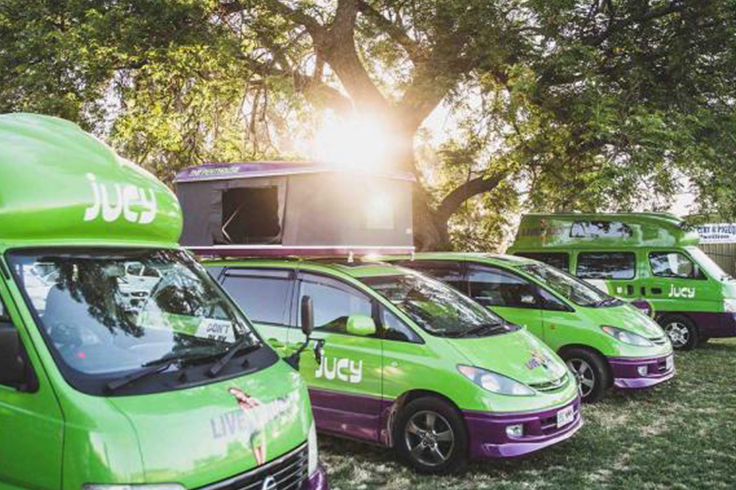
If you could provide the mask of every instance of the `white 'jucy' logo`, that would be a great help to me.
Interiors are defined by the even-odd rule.
[[[330,369],[330,358],[325,357],[315,372],[315,376],[319,378],[323,376],[328,380],[332,380],[336,377],[341,380],[356,384],[361,382],[362,378],[362,361],[357,362],[344,358],[340,359],[332,358],[332,366]]]
[[[153,190],[148,190],[128,184],[126,185],[114,184],[115,202],[111,202],[106,184],[98,183],[95,174],[87,173],[87,178],[91,186],[95,202],[85,210],[84,221],[91,221],[96,219],[101,215],[104,221],[111,222],[118,220],[121,215],[129,222],[143,224],[149,224],[155,219],[157,212],[157,201]],[[134,211],[130,208],[137,205],[142,208],[141,212]]]
[[[695,288],[685,287],[681,287],[677,288],[672,284],[670,290],[668,297],[681,298],[695,298]]]

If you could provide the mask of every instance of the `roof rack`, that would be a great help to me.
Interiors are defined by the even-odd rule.
[[[356,256],[383,255],[415,255],[415,246],[371,246],[361,245],[353,246],[349,245],[333,246],[324,245],[310,246],[255,245],[217,245],[213,246],[195,246],[186,248],[197,255],[216,257],[253,257],[262,258],[266,257],[291,258],[314,258],[345,257],[350,264]]]

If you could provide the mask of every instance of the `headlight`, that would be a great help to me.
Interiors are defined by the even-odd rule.
[[[524,384],[507,377],[500,374],[471,366],[459,365],[458,371],[479,386],[493,393],[504,395],[521,396],[528,396],[535,395],[536,392]]]
[[[170,484],[163,483],[165,484],[85,484],[82,488],[85,490],[186,490],[184,486],[178,484],[168,483]]]
[[[724,312],[731,313],[736,313],[736,299],[724,299]]]
[[[318,449],[317,436],[315,422],[313,421],[310,427],[308,435],[308,475],[312,475],[317,470],[318,464]]]
[[[653,346],[654,344],[650,340],[643,336],[626,330],[615,327],[605,325],[601,327],[604,332],[624,343],[637,346]]]

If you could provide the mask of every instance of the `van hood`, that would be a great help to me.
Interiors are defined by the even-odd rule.
[[[643,313],[637,308],[629,304],[625,304],[620,306],[596,308],[586,308],[595,322],[600,326],[606,325],[624,329],[651,339],[661,337],[665,335],[660,326],[653,320]]]
[[[514,332],[487,337],[460,339],[448,339],[448,341],[470,365],[481,368],[501,374],[526,384],[539,384],[557,380],[567,372],[567,368],[563,361],[550,349],[537,338],[525,330],[521,329]]]
[[[263,371],[207,385],[170,392],[147,395],[110,398],[110,402],[128,419],[137,434],[146,480],[154,482],[176,482],[195,489],[247,471],[284,454],[306,442],[312,418],[306,389],[298,374],[284,363],[280,362]],[[248,404],[238,402],[237,396],[247,396]]]

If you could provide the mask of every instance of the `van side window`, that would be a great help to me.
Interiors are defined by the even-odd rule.
[[[372,317],[372,303],[369,297],[343,283],[314,275],[303,275],[301,285],[299,302],[296,304],[301,304],[301,298],[305,296],[311,297],[314,311],[314,331],[328,332],[346,334],[348,318],[353,315],[363,315]]]
[[[569,269],[569,254],[565,252],[525,252],[521,253],[517,253],[516,255],[539,261],[567,272]]]
[[[702,272],[688,257],[681,253],[677,252],[651,252],[649,256],[650,267],[654,276],[672,278],[695,279],[704,279],[705,277]]]
[[[421,343],[421,338],[409,327],[387,308],[381,305],[380,310],[380,316],[383,338],[387,340],[404,341],[406,342]]]
[[[240,269],[236,270],[230,269],[226,273],[223,283],[224,287],[242,309],[246,316],[254,322],[282,326],[286,325],[287,321],[286,317],[287,307],[291,299],[291,293],[294,282],[291,278],[290,271],[258,269],[244,270]]]
[[[617,221],[577,221],[572,224],[570,231],[570,237],[575,238],[630,238],[633,234],[632,229],[625,223]]]
[[[631,279],[635,278],[636,260],[635,254],[630,252],[586,252],[578,254],[577,270],[576,275],[581,278],[590,279]]]
[[[484,306],[501,306],[521,308],[539,308],[536,285],[521,277],[501,270],[488,267],[471,266],[468,273],[468,278],[471,297]]]

